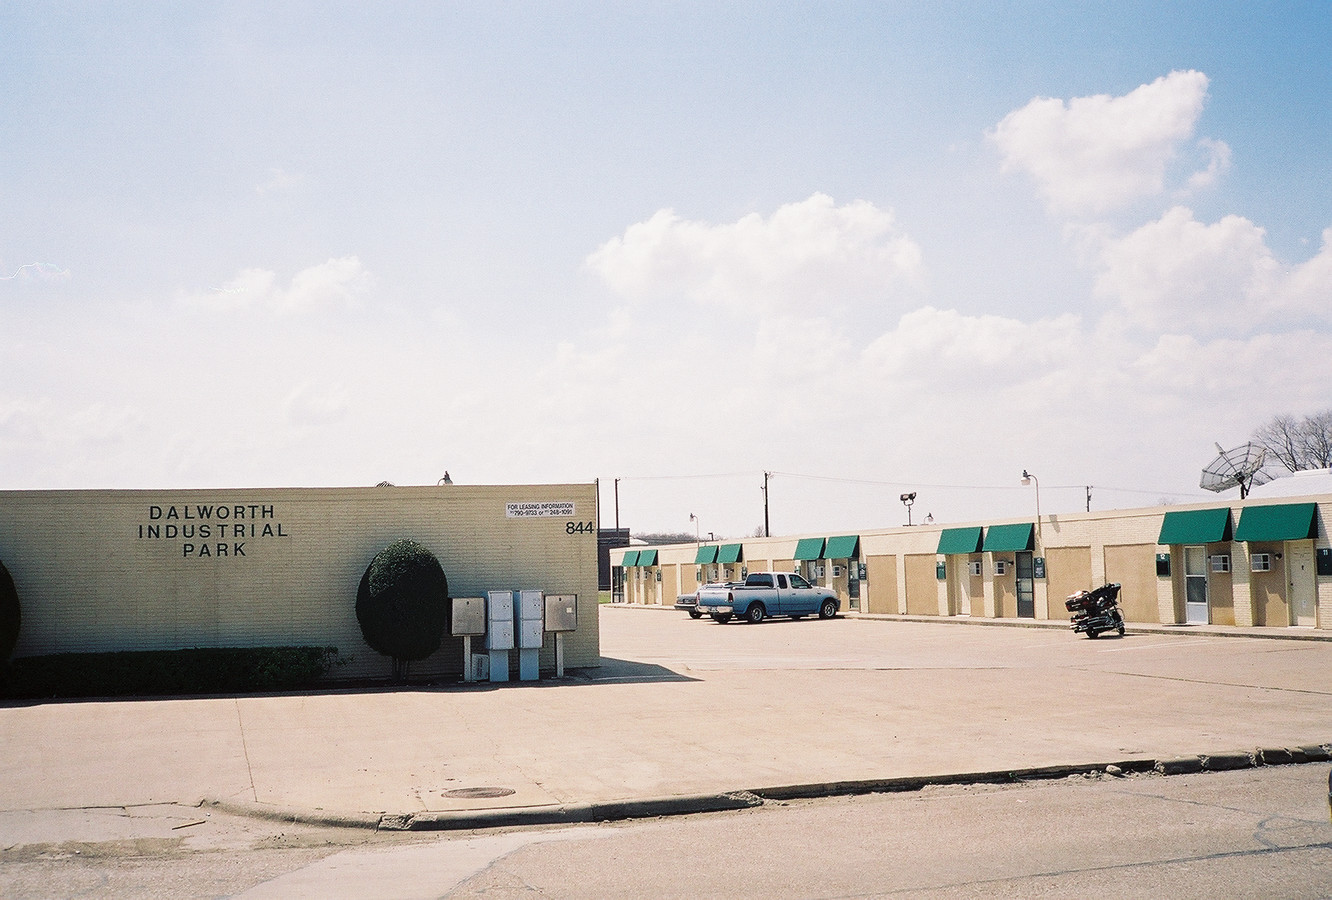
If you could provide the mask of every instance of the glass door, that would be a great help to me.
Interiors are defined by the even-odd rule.
[[[1029,552],[1018,552],[1015,556],[1017,602],[1017,617],[1035,618],[1034,603],[1034,585],[1033,554]]]
[[[1208,606],[1207,559],[1206,548],[1202,546],[1189,546],[1184,549],[1186,623],[1191,624],[1209,624]]]

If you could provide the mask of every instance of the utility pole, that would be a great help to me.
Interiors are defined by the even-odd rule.
[[[762,488],[764,499],[764,537],[770,537],[769,516],[769,481],[771,474],[768,470],[763,472],[763,488]]]
[[[1086,511],[1090,513],[1090,507],[1092,495],[1092,486],[1089,485],[1085,487],[1086,493]]]
[[[615,523],[616,531],[618,532],[620,528],[618,493],[618,485],[620,480],[617,476],[614,480],[615,519]]]

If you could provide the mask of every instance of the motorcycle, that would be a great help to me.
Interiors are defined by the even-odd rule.
[[[1122,636],[1125,632],[1125,624],[1117,599],[1122,586],[1118,583],[1109,583],[1090,591],[1080,591],[1068,597],[1065,602],[1066,610],[1073,614],[1070,627],[1074,633],[1086,633],[1089,639],[1093,639],[1103,632],[1115,630]]]

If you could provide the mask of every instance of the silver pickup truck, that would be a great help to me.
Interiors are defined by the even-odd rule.
[[[832,589],[813,586],[799,574],[775,572],[756,572],[748,575],[743,583],[717,583],[705,585],[699,589],[696,610],[700,615],[707,614],[723,625],[737,615],[751,623],[758,623],[768,616],[788,616],[794,619],[816,614],[821,618],[833,618],[840,610],[840,600]]]

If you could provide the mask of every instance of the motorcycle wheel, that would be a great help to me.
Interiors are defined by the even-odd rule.
[[[1094,629],[1088,629],[1087,633],[1088,639],[1096,639],[1099,635],[1100,632]]]

